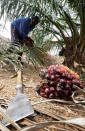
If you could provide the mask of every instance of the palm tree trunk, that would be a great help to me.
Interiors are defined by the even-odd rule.
[[[80,33],[80,48],[81,46],[80,50],[83,51],[85,47],[85,2],[82,0],[81,0],[80,13],[80,20],[81,24]]]

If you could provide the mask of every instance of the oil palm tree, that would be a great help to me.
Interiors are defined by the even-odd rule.
[[[84,6],[83,0],[67,0],[63,1],[55,0],[49,0],[45,1],[41,0],[34,1],[36,0],[3,0],[5,1],[0,3],[2,3],[1,13],[1,17],[5,11],[7,13],[7,17],[9,17],[12,19],[13,19],[20,16],[32,16],[36,14],[40,16],[41,20],[39,30],[43,35],[43,38],[41,43],[41,47],[45,47],[48,45],[52,46],[54,45],[58,46],[59,44],[61,48],[61,50],[60,54],[65,56],[65,64],[70,65],[68,66],[72,65],[73,61],[76,61],[80,63],[85,64],[84,58],[85,48],[85,40],[84,36],[85,30],[84,26],[85,20],[84,21],[85,17]],[[44,38],[45,35],[48,35],[51,34],[56,38],[56,42],[53,43],[55,44],[52,44],[52,41],[50,41],[46,42]],[[40,41],[37,41],[37,46],[39,45]],[[75,13],[75,16],[71,14],[71,13]],[[79,9],[78,4],[78,2],[80,7]],[[37,37],[35,40],[36,41]],[[69,58],[70,55],[70,60]],[[39,39],[39,36],[38,37]],[[51,44],[48,44],[49,43]],[[43,45],[45,46],[42,46]]]

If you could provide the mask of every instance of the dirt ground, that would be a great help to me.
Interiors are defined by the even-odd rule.
[[[34,108],[36,115],[30,120],[33,121],[35,123],[50,121],[55,120],[64,120],[72,118],[81,117],[85,117],[85,108],[82,107],[78,105],[73,104],[69,104],[58,102],[46,102],[38,104],[37,104],[32,107]],[[35,102],[43,101],[47,99],[40,97],[36,91],[36,86],[39,85],[41,78],[39,76],[39,70],[38,73],[30,63],[23,71],[23,82],[25,86],[24,91],[28,97],[33,106]],[[15,72],[11,69],[9,69],[9,71],[4,68],[1,68],[0,66],[0,102],[1,100],[0,105],[1,103],[2,107],[11,101],[12,99],[16,94],[16,86],[17,80],[16,82],[16,77],[11,79],[10,76],[12,76],[14,73]],[[52,125],[47,128],[42,129],[42,131],[46,130],[51,131],[62,131],[62,128],[65,131],[84,131],[82,128],[77,126],[78,125],[74,125],[68,124],[70,125],[64,124],[59,124],[55,125]],[[28,125],[27,120],[26,122],[26,118],[25,120],[21,121],[20,125],[23,127],[23,125]],[[4,105],[2,100],[6,100],[6,102],[4,102]],[[12,127],[11,130],[13,130]],[[35,131],[34,129],[33,131]]]

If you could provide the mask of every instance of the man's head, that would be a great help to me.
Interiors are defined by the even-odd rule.
[[[37,25],[38,24],[40,20],[38,16],[33,16],[31,20],[33,21],[31,21],[33,26]]]

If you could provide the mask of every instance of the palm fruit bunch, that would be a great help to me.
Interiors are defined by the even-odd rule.
[[[48,67],[40,72],[40,74],[39,74],[42,79],[39,86],[39,92],[41,96],[46,98],[50,98],[54,99],[55,98],[64,99],[68,100],[72,98],[71,97],[72,94],[76,89],[74,85],[79,86],[77,87],[83,88],[83,86],[80,81],[80,76],[71,70],[67,67],[63,65],[52,65]]]

